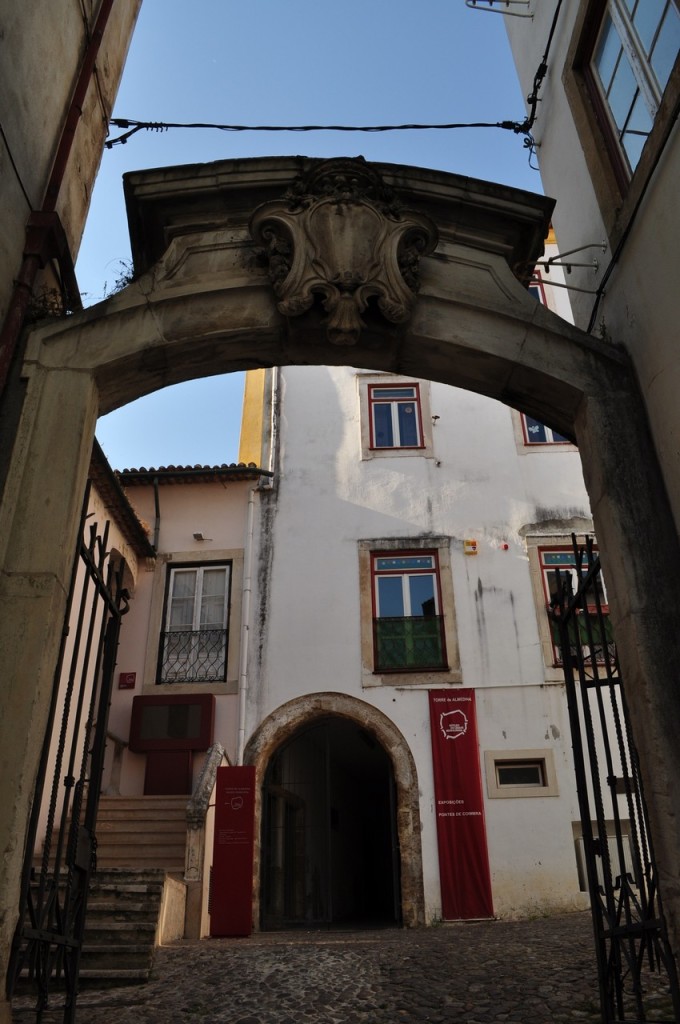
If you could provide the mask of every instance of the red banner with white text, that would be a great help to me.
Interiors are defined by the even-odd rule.
[[[217,768],[215,804],[213,858],[210,909],[210,933],[212,937],[235,936],[249,936],[252,930],[253,863],[254,849],[255,766],[228,766]]]
[[[471,689],[429,691],[436,817],[443,916],[445,920],[486,918],[493,917],[493,911],[477,733],[475,692]]]

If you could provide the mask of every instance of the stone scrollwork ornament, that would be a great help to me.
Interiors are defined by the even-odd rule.
[[[318,295],[328,316],[325,322],[330,342],[340,345],[355,345],[365,325],[362,315],[373,297],[386,321],[396,324],[408,321],[419,285],[419,258],[433,251],[438,240],[435,226],[425,215],[403,209],[377,172],[361,159],[324,160],[305,177],[296,180],[282,199],[263,204],[253,214],[250,224],[252,238],[264,248],[280,313],[291,318],[309,311]]]

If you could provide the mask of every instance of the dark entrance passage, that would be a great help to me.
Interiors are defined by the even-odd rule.
[[[263,796],[262,928],[273,929],[307,925],[350,926],[400,923],[399,860],[396,826],[393,770],[389,758],[378,742],[367,732],[346,719],[327,718],[297,732],[272,758],[265,777]]]

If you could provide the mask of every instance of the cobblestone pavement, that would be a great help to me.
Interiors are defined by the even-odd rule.
[[[531,921],[455,924],[420,930],[395,930],[261,933],[246,939],[209,939],[198,942],[183,942],[158,949],[150,982],[143,986],[81,992],[78,1002],[77,1024],[183,1024],[187,1022],[220,1024],[374,1024],[460,1022],[464,1024],[556,1024],[600,1021],[590,913],[576,913]],[[55,1006],[44,1014],[44,1023],[62,1020]],[[17,1006],[16,1022],[33,1019]]]

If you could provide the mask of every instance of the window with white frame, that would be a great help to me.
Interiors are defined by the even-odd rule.
[[[433,551],[377,552],[372,553],[373,597],[374,619],[373,627],[375,672],[436,670],[448,668],[443,623],[437,552]]]
[[[629,174],[636,169],[646,141],[652,130],[663,93],[671,75],[680,47],[680,14],[676,0],[607,0],[594,42],[589,66],[596,86],[603,101],[610,131],[624,156]]]
[[[494,751],[489,749],[484,752],[485,770],[489,798],[526,798],[558,795],[557,781],[552,748],[543,749]]]
[[[187,565],[172,567],[169,572],[164,625],[160,644],[157,683],[223,682],[226,678],[229,601],[231,573],[231,563],[207,563],[200,565]]]
[[[376,449],[423,448],[422,414],[419,383],[406,384],[368,384],[370,447]]]

